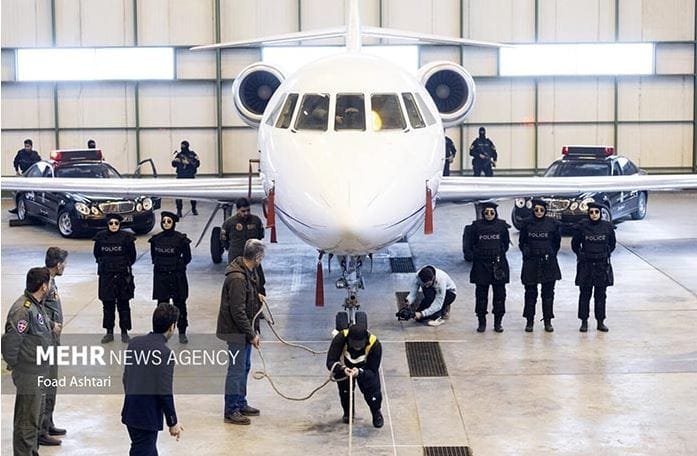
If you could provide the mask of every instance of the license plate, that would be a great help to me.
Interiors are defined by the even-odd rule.
[[[133,222],[133,215],[125,215],[121,217],[123,217],[123,221],[124,223],[128,223]]]

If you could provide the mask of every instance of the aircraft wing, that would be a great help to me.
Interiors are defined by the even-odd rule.
[[[361,35],[379,38],[392,39],[399,39],[412,41],[418,44],[436,44],[466,46],[489,47],[497,48],[506,46],[500,43],[474,40],[438,35],[421,33],[387,28],[367,26],[361,26]]]
[[[228,48],[243,47],[248,47],[263,46],[313,40],[341,37],[345,36],[347,29],[344,25],[342,27],[290,33],[269,36],[248,40],[235,41],[223,43],[196,46],[191,48],[191,50],[204,50]]]
[[[239,198],[248,196],[249,182],[247,177],[181,179],[169,178],[133,178],[111,179],[87,178],[47,178],[3,177],[0,181],[1,190],[65,192],[84,193],[97,196],[116,196],[130,198],[144,196],[168,197],[217,201],[234,201]],[[252,178],[252,201],[262,200],[265,196],[260,177]]]
[[[442,178],[437,194],[438,201],[447,202],[480,201],[484,200],[533,196],[558,195],[573,195],[591,191],[605,192],[626,191],[641,191],[645,190],[658,191],[689,189],[697,189],[697,174],[683,174],[681,175],[646,175],[595,177],[474,177],[452,176]]]

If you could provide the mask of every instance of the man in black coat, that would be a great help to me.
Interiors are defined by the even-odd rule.
[[[328,350],[326,365],[336,379],[341,403],[343,410],[343,423],[349,423],[349,401],[354,399],[349,397],[349,379],[353,382],[354,390],[357,382],[367,404],[371,410],[373,426],[380,429],[383,425],[384,421],[381,411],[382,394],[380,384],[379,371],[382,355],[381,345],[376,336],[371,334],[364,325],[355,324],[335,335]]]
[[[130,456],[157,456],[157,433],[163,429],[163,417],[167,424],[170,435],[179,440],[183,428],[177,419],[173,395],[173,384],[174,362],[170,357],[171,351],[167,345],[168,339],[173,335],[178,317],[178,309],[170,304],[160,304],[155,310],[152,317],[153,331],[146,335],[133,338],[127,348],[131,360],[148,360],[139,362],[134,361],[125,365],[123,380],[125,396],[121,415],[122,423],[126,425],[131,441]]]
[[[479,135],[477,139],[474,140],[470,148],[470,156],[472,157],[473,175],[478,178],[482,173],[486,176],[489,177],[493,176],[493,172],[492,167],[496,167],[497,153],[495,145],[490,139],[486,137],[486,130],[484,127],[480,127],[478,131]]]
[[[35,163],[41,160],[39,153],[35,150],[33,150],[33,143],[31,139],[26,139],[24,142],[24,148],[19,150],[18,150],[13,162],[13,167],[18,175],[22,174]]]
[[[189,290],[186,269],[191,260],[190,241],[186,235],[175,230],[175,226],[179,219],[176,215],[170,212],[165,211],[161,212],[161,226],[163,231],[153,236],[149,240],[151,247],[151,258],[154,266],[153,283],[153,299],[157,300],[158,304],[169,303],[170,298],[179,311],[179,319],[177,323],[180,343],[188,343],[186,332],[188,325],[186,302]]]
[[[589,308],[591,295],[594,295],[594,312],[597,323],[597,330],[607,333],[608,329],[604,322],[606,315],[606,288],[614,284],[614,276],[610,257],[616,246],[616,241],[613,223],[601,219],[602,205],[594,202],[588,205],[588,218],[577,225],[571,244],[572,249],[577,256],[577,270],[575,283],[580,289],[578,309],[578,317],[582,322],[580,332],[587,332],[588,328]]]
[[[452,140],[447,136],[445,136],[445,159],[443,172],[443,176],[450,176],[450,164],[453,162],[457,152],[457,150]]]
[[[259,217],[251,213],[251,205],[247,198],[241,197],[236,202],[236,213],[224,222],[221,229],[221,240],[228,245],[228,263],[230,263],[237,257],[243,255],[243,251],[247,240],[252,239],[263,240],[265,234],[263,222]],[[257,270],[259,290],[260,294],[266,294],[265,286],[265,277],[263,268],[260,264]]]
[[[189,142],[185,140],[180,143],[180,151],[174,151],[175,155],[171,165],[176,168],[176,177],[179,179],[194,179],[200,165],[200,161],[196,153],[189,148]],[[177,215],[181,218],[182,216],[183,202],[180,198],[175,200],[177,211]],[[195,200],[191,200],[192,215],[198,215]]]
[[[108,229],[99,232],[94,239],[93,254],[98,265],[99,285],[98,295],[103,304],[103,327],[107,331],[101,342],[108,343],[114,340],[113,332],[115,321],[115,312],[118,308],[122,342],[129,342],[128,332],[132,326],[129,300],[133,298],[135,286],[131,267],[136,260],[135,236],[131,233],[120,230],[123,218],[118,214],[109,214],[106,216]]]
[[[492,287],[493,295],[492,299],[494,319],[494,331],[503,333],[502,322],[505,311],[505,303],[506,295],[505,284],[509,282],[510,274],[506,254],[509,247],[509,226],[505,221],[498,219],[497,204],[492,202],[486,202],[481,204],[483,218],[472,222],[468,239],[469,249],[473,254],[473,262],[470,274],[470,283],[476,284],[475,297],[475,312],[478,318],[478,325],[477,332],[484,332],[486,328],[486,317],[488,305],[488,288]]]
[[[561,279],[561,273],[557,259],[557,253],[560,249],[561,237],[559,223],[546,216],[547,206],[542,199],[532,199],[533,218],[521,228],[519,236],[519,247],[523,255],[523,263],[521,273],[521,280],[525,288],[525,302],[523,314],[527,321],[525,331],[529,333],[533,331],[536,304],[538,293],[538,284],[541,284],[541,292],[543,316],[545,331],[550,332],[554,330],[550,320],[554,318],[553,307],[555,282]]]

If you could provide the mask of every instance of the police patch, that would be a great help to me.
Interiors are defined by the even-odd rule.
[[[44,318],[42,314],[37,314],[37,318],[36,316],[37,321],[40,325],[44,325],[45,323],[45,322]]]
[[[237,231],[242,231],[244,228],[242,224],[238,223],[237,223],[235,227]]]
[[[17,323],[17,330],[20,334],[25,332],[28,328],[28,322],[25,320],[19,320]]]

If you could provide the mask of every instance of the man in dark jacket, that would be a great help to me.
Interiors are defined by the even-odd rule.
[[[223,224],[221,230],[221,240],[228,245],[228,263],[232,262],[236,257],[243,255],[243,250],[248,239],[257,239],[262,240],[265,234],[264,225],[259,217],[251,213],[251,208],[249,200],[243,197],[236,200],[236,214],[227,219]],[[260,264],[257,270],[259,290],[260,294],[266,294],[265,287],[265,277],[263,268]]]
[[[601,219],[602,205],[594,202],[588,205],[588,219],[579,223],[573,236],[571,244],[572,249],[577,256],[577,270],[575,283],[580,289],[578,309],[578,317],[582,322],[580,332],[587,332],[588,328],[589,308],[591,295],[594,295],[594,312],[597,323],[597,330],[607,333],[608,329],[604,322],[606,315],[606,288],[614,284],[614,276],[610,257],[616,246],[616,239],[612,223]]]
[[[60,334],[63,323],[63,316],[62,305],[55,281],[55,277],[63,275],[67,260],[68,252],[58,247],[48,247],[45,257],[45,265],[50,274],[49,290],[44,300],[44,307],[49,320],[57,324],[53,334],[53,345],[57,347],[60,343]],[[42,413],[42,420],[39,444],[52,446],[61,444],[62,441],[51,436],[61,436],[67,433],[66,429],[57,428],[54,423],[53,418],[57,394],[57,387],[52,385],[44,388],[45,398]],[[58,379],[58,365],[56,363],[49,366],[48,379]]]
[[[38,456],[38,447],[42,406],[42,389],[39,384],[39,376],[47,376],[49,368],[47,361],[37,364],[36,353],[39,346],[45,350],[53,344],[54,336],[52,332],[57,325],[49,320],[42,302],[49,291],[50,274],[47,268],[33,268],[28,271],[26,278],[26,288],[24,294],[17,299],[9,310],[5,327],[5,333],[2,338],[2,355],[12,373],[12,380],[16,387],[16,394],[14,410],[13,449],[15,455],[25,455]]]
[[[523,263],[521,273],[521,280],[525,288],[525,302],[523,314],[527,321],[525,331],[529,333],[533,331],[536,304],[538,293],[538,284],[541,284],[541,293],[543,316],[545,331],[550,332],[554,330],[550,320],[554,318],[553,307],[555,282],[561,279],[561,273],[557,259],[557,254],[560,248],[561,238],[559,223],[546,216],[547,206],[542,199],[532,199],[533,218],[521,228],[519,236],[519,247],[523,255]]]
[[[177,418],[173,395],[173,383],[174,361],[170,359],[171,351],[167,345],[168,339],[173,335],[178,317],[178,309],[170,304],[160,304],[155,310],[152,317],[153,331],[146,335],[133,338],[126,349],[133,361],[139,359],[148,361],[127,363],[123,375],[123,381],[125,396],[121,415],[122,423],[126,425],[131,441],[130,456],[157,456],[157,433],[163,429],[163,417],[167,424],[170,435],[179,440],[183,428]]]
[[[185,140],[180,143],[180,151],[174,151],[175,155],[171,165],[176,168],[176,177],[179,179],[194,179],[200,165],[200,161],[197,155],[193,150],[189,149],[189,142]],[[183,202],[180,198],[175,200],[178,217],[182,217]],[[192,215],[198,215],[195,200],[191,200]]]
[[[24,142],[24,148],[19,150],[18,150],[13,162],[13,166],[18,176],[22,174],[35,163],[41,160],[39,153],[35,150],[33,150],[33,143],[31,139],[26,139]]]
[[[384,421],[381,411],[382,398],[379,375],[382,353],[381,345],[376,336],[370,334],[364,325],[355,324],[336,334],[332,341],[327,354],[326,366],[332,373],[337,382],[341,404],[343,409],[343,423],[349,423],[349,400],[353,401],[349,394],[349,378],[355,387],[356,381],[371,411],[373,426],[380,429],[383,425]]]
[[[445,161],[444,165],[443,176],[450,176],[450,164],[453,162],[457,152],[457,150],[452,140],[447,136],[445,136]]]
[[[472,157],[473,175],[477,177],[483,173],[485,176],[489,177],[493,176],[493,172],[492,167],[496,167],[497,153],[495,145],[490,139],[486,137],[486,130],[483,126],[478,129],[479,137],[472,142],[470,149],[470,156]]]
[[[475,312],[478,318],[478,325],[477,332],[484,332],[486,328],[486,317],[488,305],[488,290],[491,285],[493,292],[494,331],[503,333],[502,322],[505,311],[505,303],[506,295],[505,284],[509,282],[510,274],[506,254],[509,247],[509,225],[504,221],[499,219],[496,209],[498,205],[492,202],[486,202],[481,204],[483,219],[475,220],[470,226],[469,249],[473,254],[473,262],[470,274],[470,283],[476,284],[475,297]]]
[[[94,239],[93,253],[98,266],[99,283],[98,296],[103,304],[103,327],[106,331],[106,335],[102,338],[102,343],[112,342],[114,338],[113,333],[116,309],[118,309],[122,342],[129,342],[128,332],[131,328],[130,300],[134,295],[135,284],[131,269],[136,260],[135,236],[129,232],[121,231],[120,225],[123,218],[118,214],[109,214],[106,216],[108,229],[99,232]]]
[[[251,239],[246,242],[243,255],[234,259],[228,266],[225,272],[226,276],[222,291],[216,334],[219,339],[227,342],[230,355],[225,385],[224,423],[247,425],[251,423],[249,416],[258,416],[261,411],[248,405],[246,396],[248,375],[251,368],[251,346],[259,348],[259,320],[257,314],[261,308],[256,270],[263,260],[265,249],[263,242],[256,239]]]
[[[149,240],[151,247],[151,258],[154,266],[153,283],[153,299],[157,300],[158,304],[169,303],[170,298],[179,311],[179,319],[177,324],[179,331],[179,341],[184,344],[189,342],[186,333],[188,325],[186,300],[189,290],[186,269],[191,260],[190,241],[186,235],[175,230],[175,226],[179,219],[176,215],[170,212],[165,211],[161,212],[161,226],[163,231],[153,236]]]

